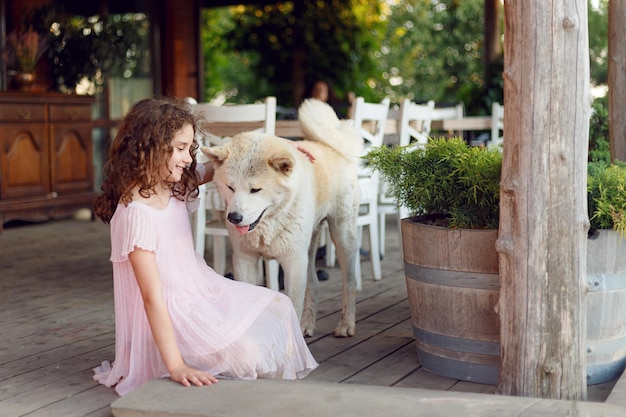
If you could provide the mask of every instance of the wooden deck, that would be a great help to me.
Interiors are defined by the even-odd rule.
[[[92,380],[92,369],[103,360],[112,360],[114,355],[114,315],[108,227],[98,222],[77,218],[33,224],[7,226],[0,238],[0,416],[63,417],[75,416],[112,417],[109,405],[119,398],[113,389],[102,387]],[[387,255],[382,261],[383,281],[372,282],[369,263],[363,263],[364,287],[358,294],[357,319],[357,336],[340,340],[331,335],[341,308],[338,269],[330,269],[330,279],[321,283],[321,303],[316,335],[308,340],[312,353],[321,364],[306,380],[492,394],[495,387],[445,378],[430,373],[418,365],[413,342],[396,224],[392,220],[388,224]],[[611,382],[590,387],[588,393],[589,401],[605,401],[616,382]]]

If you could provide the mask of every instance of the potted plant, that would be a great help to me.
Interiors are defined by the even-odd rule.
[[[427,369],[450,378],[493,384],[497,381],[499,362],[499,318],[495,310],[499,295],[498,257],[495,247],[499,217],[499,188],[502,157],[498,150],[470,146],[460,138],[432,138],[426,145],[418,147],[377,147],[369,151],[365,158],[370,167],[379,171],[395,200],[418,216],[402,219],[401,226],[406,283],[419,362]]]
[[[6,45],[2,52],[2,58],[13,75],[16,82],[21,89],[27,90],[35,83],[35,71],[37,64],[47,49],[48,45],[47,38],[30,27],[24,31],[14,31],[9,34],[6,39]]]
[[[589,237],[587,243],[587,294],[588,350],[587,369],[589,383],[603,382],[617,378],[624,370],[626,363],[626,290],[626,243],[624,237],[626,230],[626,163],[617,161],[611,164],[601,160],[588,163],[588,208],[590,224]]]
[[[392,147],[382,146],[371,149],[364,158],[371,168],[379,171],[381,176],[389,185],[389,191],[399,204],[405,206],[414,214],[438,217],[441,223],[453,228],[480,229],[497,229],[499,218],[499,187],[502,158],[500,151],[470,146],[460,138],[431,138],[425,146]]]
[[[501,156],[500,151],[468,146],[463,140],[432,139],[423,147],[374,147],[365,157],[371,168],[379,170],[393,197],[417,216],[403,219],[401,226],[406,282],[418,357],[424,367],[438,374],[457,379],[493,384],[497,382],[500,354],[499,316],[495,310],[499,297],[498,257],[495,248],[498,227]],[[590,236],[587,247],[587,372],[589,385],[616,379],[624,369],[626,362],[626,245],[623,238],[626,228],[626,163],[616,162],[612,164],[600,161],[588,164],[588,208],[590,219]]]
[[[590,230],[591,234],[604,230],[615,230],[622,238],[626,233],[626,218],[624,211],[626,208],[626,162],[616,161],[612,165],[602,161],[588,162],[588,208],[590,219]]]

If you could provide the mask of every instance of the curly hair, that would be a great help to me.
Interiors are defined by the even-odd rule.
[[[155,187],[162,182],[160,171],[166,165],[173,151],[170,144],[175,135],[187,125],[192,125],[194,132],[194,137],[190,152],[193,162],[183,173],[180,182],[169,184],[173,196],[179,200],[192,199],[198,196],[198,179],[195,172],[196,166],[196,153],[199,146],[196,137],[198,129],[198,120],[186,103],[172,99],[145,99],[135,104],[122,121],[118,132],[108,152],[108,159],[103,167],[105,179],[101,187],[102,193],[95,199],[94,212],[104,223],[109,223],[119,203],[127,205],[132,199],[132,190],[138,186],[140,195],[147,198],[155,193]]]

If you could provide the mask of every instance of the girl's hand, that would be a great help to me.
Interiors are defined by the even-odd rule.
[[[315,158],[313,154],[305,147],[301,145],[298,145],[296,146],[298,150],[299,151],[305,155],[306,155],[310,162],[313,163],[315,160]]]
[[[289,139],[284,139],[286,140],[292,145],[300,152],[306,156],[311,163],[314,163],[315,160],[315,156],[304,146],[300,144],[300,141],[291,140]]]
[[[211,385],[218,382],[217,378],[216,378],[209,373],[205,372],[189,367],[186,365],[181,365],[170,372],[170,379],[174,381],[178,382],[187,387],[191,386],[192,384],[196,386]]]

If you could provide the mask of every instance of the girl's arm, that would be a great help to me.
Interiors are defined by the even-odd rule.
[[[197,386],[210,385],[218,380],[209,373],[188,367],[184,362],[175,339],[173,326],[163,297],[161,281],[156,259],[156,255],[152,252],[135,247],[134,251],[129,254],[129,259],[133,268],[143,300],[145,310],[155,342],[172,380],[179,382],[185,386],[193,384]]]
[[[200,184],[203,184],[212,181],[214,174],[214,167],[212,162],[211,161],[207,161],[203,163],[205,170],[204,177],[201,179]]]

